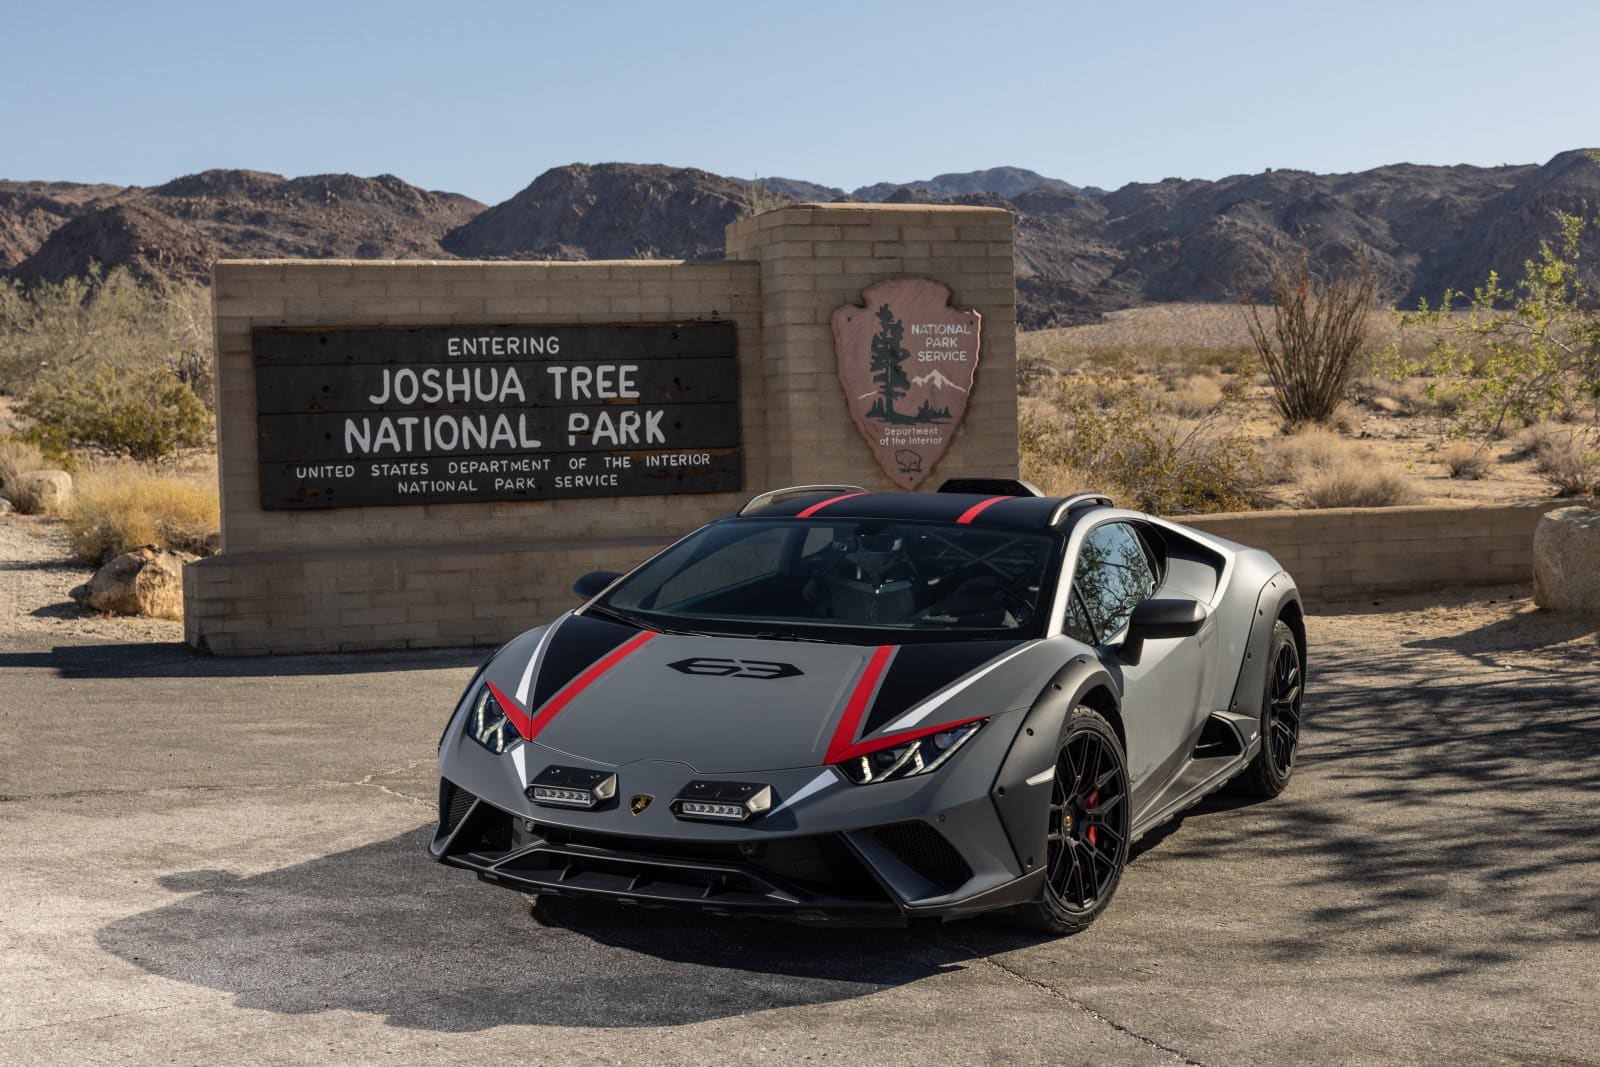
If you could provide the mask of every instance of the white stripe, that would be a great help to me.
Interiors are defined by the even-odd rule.
[[[526,765],[525,745],[517,744],[512,749],[513,760],[520,780],[525,790],[528,784],[528,777]]]
[[[774,808],[767,813],[768,817],[814,794],[822,789],[832,781],[836,780],[833,772],[825,770]]]
[[[1054,776],[1055,770],[1053,766],[1025,780],[1027,785],[1034,786],[1041,785],[1048,781]]]
[[[554,631],[571,613],[561,616],[547,627],[540,639],[521,677],[516,693],[517,702],[526,710],[531,711],[528,707],[528,698],[532,680],[536,672],[536,667]]]
[[[1012,659],[1033,647],[1038,642],[1028,642],[991,663],[986,667],[969,676],[964,680],[936,694],[875,733],[886,734],[912,727],[926,719],[956,696]],[[1010,709],[991,709],[996,713]]]

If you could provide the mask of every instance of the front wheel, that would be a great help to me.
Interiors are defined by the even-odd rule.
[[[1056,760],[1047,828],[1047,872],[1038,898],[1018,908],[1019,917],[1032,928],[1051,934],[1071,934],[1088,926],[1108,904],[1115,891],[1127,861],[1130,815],[1126,761],[1123,748],[1110,724],[1092,708],[1080,706],[1073,711]]]
[[[1263,696],[1260,749],[1253,760],[1233,783],[1237,791],[1249,796],[1272,798],[1280,794],[1287,785],[1292,772],[1299,743],[1304,674],[1299,648],[1291,628],[1281,619],[1275,623],[1269,656]]]

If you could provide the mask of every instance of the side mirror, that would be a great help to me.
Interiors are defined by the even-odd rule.
[[[582,576],[573,584],[572,593],[583,600],[588,600],[596,596],[606,589],[611,583],[621,576],[619,572],[601,571],[593,571]]]
[[[1209,609],[1199,601],[1180,597],[1146,599],[1135,606],[1128,625],[1126,637],[1119,651],[1120,658],[1131,665],[1137,665],[1142,654],[1143,643],[1147,640],[1188,637],[1197,634],[1209,616]]]

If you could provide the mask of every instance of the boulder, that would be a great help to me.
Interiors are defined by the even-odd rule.
[[[73,496],[73,482],[70,474],[61,470],[41,470],[25,475],[20,481],[18,499],[25,501],[25,509],[35,514],[59,514],[65,512],[71,504]]]
[[[1550,610],[1579,612],[1600,617],[1600,510],[1581,506],[1569,506],[1547,512],[1541,519],[1535,531],[1533,557],[1535,603]]]
[[[198,557],[145,545],[119,556],[101,567],[87,583],[70,591],[71,597],[81,605],[94,611],[172,619],[183,619],[183,566]]]

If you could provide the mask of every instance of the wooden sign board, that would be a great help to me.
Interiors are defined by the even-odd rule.
[[[736,328],[729,321],[632,325],[336,328],[258,327],[253,331],[261,501],[264,509],[333,508],[738,491],[742,485]]]

